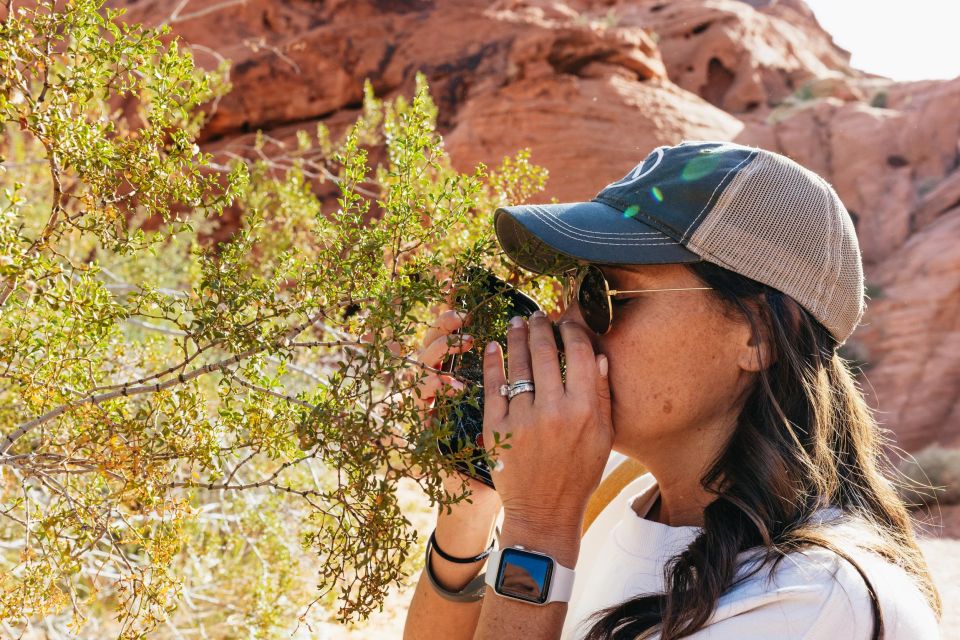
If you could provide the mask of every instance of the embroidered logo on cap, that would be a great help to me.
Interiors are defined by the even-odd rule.
[[[627,186],[639,180],[648,175],[659,166],[664,156],[664,149],[669,147],[663,146],[655,149],[643,162],[638,165],[626,176],[618,180],[607,185],[604,190],[616,187],[620,187]],[[649,168],[645,169],[648,161],[655,156],[653,163]]]

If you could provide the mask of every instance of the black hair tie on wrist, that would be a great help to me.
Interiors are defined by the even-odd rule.
[[[483,552],[476,556],[468,558],[462,558],[453,556],[443,551],[437,543],[435,535],[436,529],[431,534],[430,541],[430,545],[437,553],[440,557],[448,561],[459,564],[469,564],[481,561],[488,557],[495,545],[495,541],[492,541],[489,547]]]

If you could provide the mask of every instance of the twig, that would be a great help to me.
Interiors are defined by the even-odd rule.
[[[228,7],[240,4],[246,4],[246,0],[228,0],[181,16],[180,11],[185,8],[190,0],[182,0],[167,19],[162,22],[157,26],[162,26],[166,24],[175,24],[179,22],[183,22],[201,17]]]
[[[0,449],[0,456],[4,456],[12,445],[21,437],[35,427],[56,418],[70,410],[88,404],[98,405],[110,399],[158,392],[215,371],[222,371],[268,348],[264,346],[251,349],[221,361],[198,367],[186,373],[180,373],[170,380],[149,385],[135,386],[126,386],[99,394],[91,394],[76,401],[65,404],[22,424],[13,432],[5,437]],[[302,323],[297,324],[271,343],[274,346],[282,345],[315,323],[317,318],[323,315],[322,311]],[[172,372],[175,368],[167,371]]]
[[[267,44],[266,40],[263,36],[255,40],[253,39],[247,39],[242,42],[256,53],[259,47],[270,51],[293,68],[298,76],[302,73],[299,65],[285,54],[276,46]]]
[[[309,403],[298,398],[277,392],[270,389],[258,386],[236,375],[231,378],[235,380],[243,387],[278,398],[290,403],[304,407],[312,411],[317,409],[317,407]]]
[[[183,330],[169,328],[139,320],[132,318],[126,318],[126,321],[131,324],[156,332],[181,337],[188,336],[189,334]]]
[[[25,256],[32,255],[45,246],[57,227],[61,213],[63,213],[63,207],[62,203],[63,195],[62,185],[60,179],[60,168],[56,153],[48,144],[44,143],[47,152],[52,182],[53,193],[50,217],[39,235],[26,250]],[[16,287],[16,278],[4,282],[0,290],[0,308],[2,308]]]

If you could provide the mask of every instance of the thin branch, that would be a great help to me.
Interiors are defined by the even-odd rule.
[[[178,329],[173,329],[150,323],[132,318],[126,318],[125,321],[136,326],[160,333],[180,337],[184,337],[190,335],[186,332]]]
[[[165,19],[156,26],[160,27],[163,26],[178,18],[180,12],[191,0],[181,0],[178,5],[174,8],[173,12]]]
[[[231,378],[237,381],[240,385],[246,388],[278,398],[290,403],[299,405],[312,411],[316,410],[318,407],[293,396],[280,393],[267,388],[256,385],[236,375]]]
[[[158,28],[166,25],[170,25],[195,19],[234,5],[246,4],[246,0],[227,0],[181,16],[180,12],[189,4],[190,0],[182,0],[170,15],[157,25]]]
[[[31,453],[0,457],[0,465],[6,465],[13,466],[26,471],[40,470],[44,473],[59,473],[72,474],[96,472],[102,472],[119,481],[126,482],[126,478],[112,471],[105,469],[100,469],[96,462],[82,458],[74,458],[53,453],[31,452]],[[41,461],[48,460],[57,466],[39,466],[30,463],[37,459]],[[67,465],[80,467],[80,469],[68,469]]]
[[[285,54],[276,46],[268,44],[263,36],[255,40],[253,39],[247,39],[242,42],[256,53],[259,47],[270,51],[293,68],[297,75],[301,75],[301,70],[298,64]]]
[[[282,361],[278,358],[274,356],[268,356],[268,360],[274,364],[279,365],[283,364],[287,368],[292,371],[299,373],[322,385],[322,386],[329,387],[329,379],[320,375],[319,373],[309,368],[287,361]]]
[[[256,455],[261,452],[259,449],[254,449],[249,455],[236,465],[224,481],[223,485],[229,485],[233,479],[237,472],[242,466],[246,464]]]
[[[125,283],[118,283],[116,284],[105,284],[104,289],[112,292],[121,294],[130,293],[143,293],[143,288]],[[156,291],[170,297],[185,299],[189,296],[189,292],[178,290],[161,288]]]
[[[52,236],[59,222],[60,216],[63,212],[63,190],[60,178],[60,168],[55,151],[51,149],[48,143],[43,142],[48,154],[48,162],[51,174],[53,191],[50,217],[39,235],[26,250],[25,256],[30,256],[44,247]],[[0,308],[2,308],[16,287],[16,278],[4,282],[0,288]]]
[[[182,370],[202,353],[220,344],[221,341],[214,341],[198,348],[195,353],[184,360],[164,370],[139,379],[134,381],[113,385],[107,385],[93,388],[91,392],[114,390],[135,385],[140,385],[152,380],[164,377],[177,371]],[[320,318],[326,315],[325,310],[321,310],[306,324],[302,326],[293,334],[286,336],[287,340],[294,337],[311,325],[316,326]],[[361,298],[363,299],[339,301],[334,306],[341,307],[356,303],[369,302],[374,298]],[[282,339],[274,344],[283,343]]]
[[[165,382],[158,382],[151,385],[127,386],[100,394],[92,394],[78,400],[60,406],[34,419],[21,424],[15,431],[5,437],[0,449],[0,456],[4,456],[13,444],[21,437],[34,428],[56,418],[70,410],[88,404],[98,405],[106,401],[119,397],[155,393],[215,371],[224,371],[231,366],[265,350],[267,345],[248,350],[221,361],[198,367],[186,373],[180,373],[175,377]],[[288,342],[317,321],[323,314],[322,310],[304,322],[296,325],[285,332],[280,338],[273,341],[271,346],[281,346]]]

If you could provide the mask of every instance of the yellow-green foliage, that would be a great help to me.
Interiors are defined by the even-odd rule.
[[[421,76],[413,98],[381,103],[366,86],[363,114],[338,140],[324,128],[299,134],[296,148],[282,147],[261,134],[250,157],[216,162],[193,142],[206,116],[199,108],[226,90],[227,66],[209,74],[195,67],[190,53],[155,30],[126,25],[99,0],[72,0],[62,5],[17,4],[0,26],[0,541],[0,628],[13,636],[41,625],[48,637],[117,638],[171,637],[192,627],[190,637],[289,637],[292,623],[324,617],[311,602],[334,605],[339,619],[361,619],[380,606],[387,591],[408,576],[418,549],[416,533],[398,506],[397,483],[414,481],[436,502],[444,496],[437,473],[453,470],[434,445],[443,428],[418,423],[411,390],[424,371],[410,358],[450,283],[466,266],[482,264],[507,277],[510,266],[494,250],[490,218],[496,205],[521,201],[542,188],[547,174],[522,151],[496,169],[463,174],[452,169],[435,130],[436,110]],[[227,205],[240,210],[242,224],[228,241],[211,246],[206,232]],[[314,195],[315,184],[332,181],[340,192],[336,204],[325,205]],[[370,147],[384,146],[388,161],[373,168],[366,160]],[[123,98],[137,107],[129,121],[111,107]],[[528,284],[549,306],[551,289],[539,281]]]

